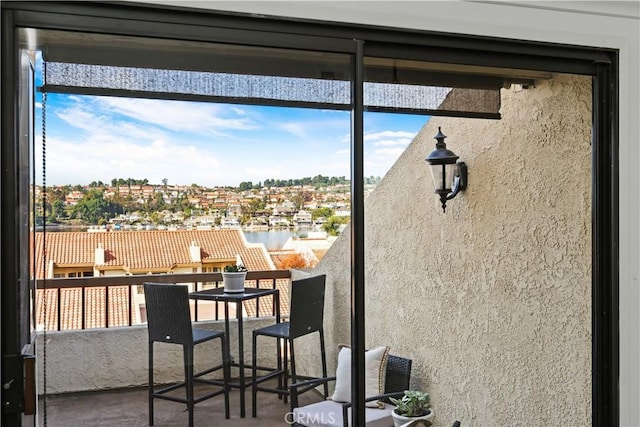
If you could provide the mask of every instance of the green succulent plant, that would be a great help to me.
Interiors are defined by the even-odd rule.
[[[414,417],[426,415],[430,406],[430,395],[426,392],[411,390],[405,390],[403,398],[398,399],[394,398],[390,398],[390,401],[397,407],[393,410],[398,414],[407,417]]]
[[[227,265],[225,266],[223,271],[226,272],[246,272],[248,271],[246,267],[243,265],[233,264],[231,265]]]

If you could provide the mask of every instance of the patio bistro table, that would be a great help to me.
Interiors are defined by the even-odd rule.
[[[228,350],[230,347],[230,338],[229,315],[228,303],[236,303],[236,315],[238,326],[238,349],[239,355],[237,363],[232,362],[230,366],[237,366],[239,369],[239,382],[230,383],[229,386],[239,388],[240,392],[240,404],[241,418],[245,418],[245,395],[246,383],[244,369],[252,366],[245,366],[244,359],[243,315],[242,304],[245,301],[271,295],[273,294],[276,317],[276,323],[280,323],[279,289],[245,288],[243,293],[225,293],[223,287],[192,292],[188,295],[190,299],[224,302],[225,312],[225,337]]]

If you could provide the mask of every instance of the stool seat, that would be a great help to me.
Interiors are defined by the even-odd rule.
[[[288,338],[290,329],[290,322],[282,322],[276,324],[265,327],[259,329],[259,334],[261,335],[280,338]]]

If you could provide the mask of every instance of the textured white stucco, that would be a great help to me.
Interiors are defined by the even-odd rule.
[[[412,387],[430,391],[436,414],[435,426],[449,426],[457,418],[466,426],[551,425],[585,426],[591,424],[591,80],[585,77],[558,76],[525,90],[502,89],[502,117],[500,121],[435,117],[431,119],[368,198],[365,206],[366,326],[367,346],[389,344],[392,353],[413,359]],[[348,230],[332,247],[316,270],[328,274],[328,332],[331,368],[335,369],[336,345],[350,340],[350,244]],[[434,148],[437,127],[441,125],[447,144],[469,167],[469,188],[447,204],[447,213],[442,213],[424,157]]]
[[[51,394],[142,386],[148,384],[148,334],[146,326],[135,326],[131,327],[51,332],[47,333],[46,359],[44,352],[44,334],[38,334],[38,390],[41,395],[44,390],[44,364],[46,360],[46,393]],[[162,343],[156,343],[154,349],[154,382],[165,383],[179,380],[184,378],[182,350],[181,346]],[[195,367],[200,370],[220,363],[221,355],[219,339],[196,345],[195,352]],[[247,319],[243,322],[244,354],[244,363],[250,363],[251,359],[252,330],[274,323],[274,318],[261,318],[259,319]],[[259,357],[258,361],[260,366],[274,366],[276,353],[275,340],[259,340]],[[238,361],[238,338],[237,321],[233,320],[230,325],[231,357]],[[204,329],[224,330],[224,322],[199,322],[196,327]],[[237,370],[233,369],[231,375],[237,375]]]

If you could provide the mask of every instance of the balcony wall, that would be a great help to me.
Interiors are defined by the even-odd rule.
[[[37,341],[38,355],[38,390],[41,395],[44,391],[44,368],[43,364],[46,360],[47,394],[52,394],[143,386],[148,383],[148,337],[146,325],[129,327],[47,332],[46,359],[43,350],[44,333],[39,333]],[[161,383],[184,378],[181,346],[155,343],[155,380]],[[197,345],[195,357],[196,369],[204,363],[208,366],[220,362],[220,353],[219,340]],[[274,318],[245,318],[243,325],[245,363],[251,363],[251,349],[252,329],[274,323]],[[275,366],[275,340],[260,341],[259,366]],[[231,356],[237,361],[238,351],[237,342],[237,320],[231,321]],[[224,330],[224,321],[198,322],[198,327],[206,329]]]
[[[366,346],[389,345],[392,353],[413,358],[412,387],[430,391],[436,415],[435,426],[450,426],[451,420],[460,419],[464,424],[485,426],[538,424],[543,425],[590,425],[591,417],[591,83],[590,78],[559,75],[528,88],[503,89],[500,121],[434,117],[429,121],[369,197],[365,204]],[[337,345],[350,342],[350,272],[346,265],[351,255],[348,229],[333,245],[316,270],[328,274],[328,358],[334,369]],[[434,147],[438,125],[448,137],[445,143],[469,165],[469,189],[449,202],[443,214],[424,158]]]

